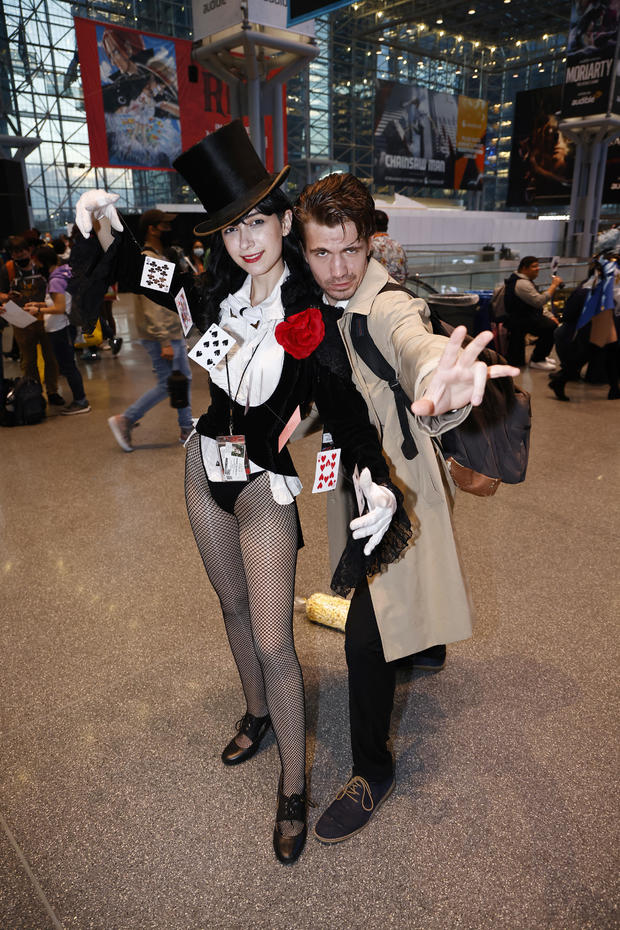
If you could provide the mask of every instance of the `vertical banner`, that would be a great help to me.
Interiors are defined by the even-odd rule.
[[[168,38],[76,17],[75,25],[89,135],[92,166],[155,169],[171,169],[173,160],[184,150],[198,141],[218,123],[230,121],[227,90],[221,85],[215,94],[211,83],[217,80],[208,74],[209,82],[191,61],[192,41]],[[209,105],[217,107],[207,111],[205,90],[210,87]]]
[[[574,144],[567,139],[558,128],[558,117],[562,96],[562,85],[517,92],[514,112],[512,142],[509,170],[507,206],[548,205],[564,205],[569,204],[574,162]]]
[[[595,115],[605,115],[610,108],[612,112],[620,112],[618,94],[614,87],[618,82],[614,80],[617,68],[616,52],[620,25],[620,11],[617,0],[598,0],[586,4],[581,0],[573,0],[567,48],[567,62],[562,103],[562,119]]]
[[[450,189],[470,189],[478,183],[484,169],[484,156],[487,120],[487,101],[437,92],[416,86],[378,80],[375,107],[374,157],[374,184],[425,185]]]

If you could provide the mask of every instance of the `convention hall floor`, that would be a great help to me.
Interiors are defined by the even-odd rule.
[[[366,830],[348,842],[327,848],[310,838],[301,860],[288,869],[274,859],[271,843],[278,774],[277,749],[271,734],[259,754],[239,768],[225,769],[218,758],[244,708],[215,595],[208,584],[187,522],[183,492],[183,458],[173,410],[164,403],[144,417],[132,455],[119,450],[105,422],[152,382],[146,354],[130,337],[124,304],[117,312],[124,349],[84,368],[92,414],[65,418],[54,412],[39,426],[0,430],[1,457],[0,890],[1,930],[165,930],[383,928],[530,930],[579,930],[617,927],[617,670],[620,402],[606,401],[606,388],[569,384],[571,404],[560,404],[548,390],[546,373],[525,371],[521,382],[532,392],[534,417],[528,481],[484,501],[460,495],[455,519],[478,616],[473,639],[449,647],[447,666],[437,675],[400,668],[393,736],[399,767],[397,789]],[[310,623],[299,613],[294,624],[307,690],[312,825],[348,774],[346,681],[342,634]],[[306,539],[298,570],[298,595],[328,590],[324,501],[306,491],[299,502]],[[317,436],[309,436],[292,450],[308,490]],[[194,411],[201,412],[207,400],[205,379],[195,374]]]

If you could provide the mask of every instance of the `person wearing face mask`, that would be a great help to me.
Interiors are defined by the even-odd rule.
[[[40,381],[37,363],[37,346],[40,345],[44,361],[44,379],[48,402],[53,405],[64,406],[64,400],[58,393],[58,383],[59,369],[49,336],[45,330],[43,320],[38,320],[27,327],[14,330],[15,341],[19,350],[22,376]],[[12,236],[9,240],[10,259],[6,264],[5,269],[7,274],[9,290],[8,296],[22,306],[29,300],[43,300],[45,296],[45,278],[35,267],[28,242],[24,236]]]
[[[203,244],[199,239],[193,242],[190,264],[195,274],[203,274],[205,270],[205,249]]]
[[[135,297],[135,322],[141,343],[150,357],[156,380],[156,384],[133,403],[122,413],[108,419],[109,426],[116,440],[125,452],[132,452],[131,433],[138,422],[152,407],[168,398],[168,380],[173,370],[180,371],[188,379],[188,404],[176,410],[180,429],[179,442],[184,444],[193,429],[189,385],[191,375],[185,339],[178,314],[154,302],[142,293]],[[143,214],[140,221],[140,232],[144,240],[142,254],[164,260],[172,260],[169,250],[172,240],[171,222],[177,216],[152,208]]]
[[[72,297],[67,292],[67,285],[71,275],[71,269],[62,259],[54,248],[48,245],[43,245],[36,249],[33,256],[35,265],[47,279],[47,286],[44,300],[27,302],[24,309],[42,322],[51,342],[61,374],[65,377],[73,395],[73,400],[59,412],[64,415],[76,415],[90,412],[91,408],[85,394],[82,376],[75,362],[73,343],[70,333],[69,318]]]

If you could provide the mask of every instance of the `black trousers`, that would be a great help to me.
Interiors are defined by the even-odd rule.
[[[538,317],[527,318],[523,320],[511,318],[509,322],[509,330],[507,359],[510,364],[519,367],[525,363],[524,351],[526,334],[529,333],[536,336],[537,340],[530,360],[537,362],[544,361],[551,351],[554,343],[554,334],[557,324],[548,317],[542,315]]]
[[[389,663],[385,660],[380,636],[367,582],[363,581],[356,589],[352,598],[345,630],[345,649],[348,671],[350,723],[353,764],[353,774],[362,776],[370,781],[384,781],[394,774],[393,758],[387,747],[391,716],[394,700],[396,671],[393,662]]]

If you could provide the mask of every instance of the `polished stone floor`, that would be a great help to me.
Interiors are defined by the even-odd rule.
[[[105,422],[151,384],[150,365],[133,335],[124,302],[116,314],[125,345],[117,358],[107,352],[84,368],[91,414],[64,418],[54,412],[39,426],[0,430],[2,477],[0,485],[0,929],[5,930],[218,930],[222,928],[383,930],[388,927],[436,930],[580,930],[618,927],[618,560],[620,481],[620,402],[608,402],[605,387],[569,384],[570,404],[560,404],[548,390],[545,372],[524,372],[521,383],[532,392],[534,417],[529,477],[521,487],[502,487],[490,501],[459,496],[455,521],[478,615],[474,638],[449,648],[446,669],[437,675],[400,669],[393,733],[399,775],[395,793],[364,832],[338,847],[323,847],[311,838],[299,863],[287,869],[275,860],[271,846],[278,774],[277,749],[271,735],[253,761],[229,771],[218,757],[244,709],[216,598],[207,581],[186,518],[183,493],[183,460],[174,411],[164,402],[144,418],[130,456],[118,448]],[[313,824],[348,774],[346,682],[342,634],[310,623],[297,614],[296,635],[306,682]],[[307,545],[300,555],[297,592],[301,597],[328,587],[324,500],[309,493],[317,436],[297,441],[293,453],[306,488],[299,504]],[[194,412],[202,412],[208,397],[205,379],[195,371]]]

